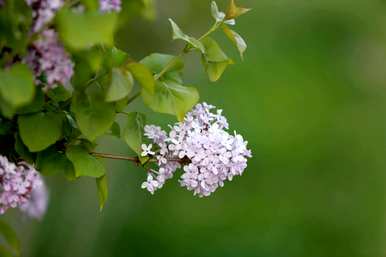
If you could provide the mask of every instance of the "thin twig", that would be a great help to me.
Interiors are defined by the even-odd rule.
[[[103,158],[118,160],[124,160],[133,162],[137,164],[137,165],[140,164],[140,161],[138,157],[134,157],[128,156],[118,155],[106,153],[95,152],[91,152],[92,155],[96,157]],[[189,163],[190,161],[191,160],[183,159],[175,159],[171,158],[173,159],[166,159],[170,162],[177,162],[181,164]],[[151,162],[157,162],[157,160],[151,158],[148,160],[143,164],[142,163],[143,166],[148,163]]]
[[[104,153],[95,152],[91,152],[92,155],[96,157],[112,159],[119,160],[124,160],[134,162],[137,164],[139,163],[139,161],[138,157],[134,157],[119,155]]]

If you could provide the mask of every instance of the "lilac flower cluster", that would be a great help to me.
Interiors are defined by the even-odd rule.
[[[34,72],[38,84],[43,82],[39,80],[39,76],[45,75],[46,79],[46,88],[53,88],[60,84],[67,87],[74,72],[73,69],[74,65],[65,49],[58,39],[57,33],[53,29],[48,29],[43,31],[40,38],[34,42],[25,60]]]
[[[100,5],[100,10],[103,12],[119,12],[121,9],[121,0],[101,0],[99,1]]]
[[[152,125],[148,125],[144,127],[145,131],[145,135],[150,139],[157,145],[159,149],[157,152],[157,154],[151,150],[152,146],[151,143],[149,146],[143,145],[142,146],[143,151],[141,156],[155,156],[157,163],[159,167],[158,171],[150,169],[148,174],[147,181],[142,184],[142,188],[146,188],[150,192],[153,194],[155,190],[162,188],[166,180],[172,178],[174,173],[177,169],[181,167],[180,163],[177,161],[172,161],[173,157],[173,152],[168,150],[168,137],[165,131],[163,131],[160,127]]]
[[[17,165],[11,162],[5,157],[0,155],[0,214],[4,214],[7,209],[19,207],[26,212],[26,213],[35,217],[39,217],[44,214],[47,203],[47,196],[39,196],[40,206],[39,211],[31,212],[31,206],[35,204],[30,202],[33,197],[36,199],[36,192],[41,192],[41,188],[44,187],[42,178],[36,170],[30,165],[24,162],[22,162]]]
[[[208,196],[218,188],[223,186],[226,180],[232,180],[234,176],[241,175],[247,166],[247,158],[252,157],[251,152],[247,147],[247,141],[244,141],[243,137],[234,132],[233,136],[227,132],[228,126],[227,120],[222,114],[222,110],[212,111],[216,107],[203,103],[196,105],[192,111],[185,116],[184,121],[171,126],[171,130],[168,135],[163,130],[156,126],[145,126],[145,135],[155,143],[159,149],[155,152],[151,151],[151,147],[144,145],[144,150],[143,155],[155,157],[159,167],[158,171],[153,170],[149,170],[147,181],[142,184],[142,188],[146,188],[151,193],[162,187],[167,179],[171,178],[176,170],[182,166],[184,172],[180,178],[180,184],[201,197]]]
[[[48,196],[49,196],[47,188],[43,180],[41,180],[41,185],[35,188],[31,191],[30,199],[26,202],[20,206],[20,209],[31,218],[39,219],[39,220],[43,217],[46,212],[48,205]]]
[[[32,32],[37,32],[41,30],[44,26],[52,20],[55,15],[56,12],[63,6],[64,2],[64,0],[26,0],[27,4],[32,8],[33,21]]]

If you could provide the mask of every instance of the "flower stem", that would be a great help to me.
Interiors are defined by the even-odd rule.
[[[106,153],[95,152],[91,152],[92,155],[99,158],[103,158],[117,160],[124,160],[133,162],[138,165],[142,162],[140,160],[138,157],[134,157],[128,156],[118,155]],[[177,162],[181,164],[185,164],[190,162],[190,160],[184,159],[168,159],[168,161],[173,162]],[[153,159],[151,158],[141,165],[144,166],[148,163],[151,162],[156,162],[156,159]]]
[[[219,27],[221,24],[221,22],[216,22],[208,31],[199,38],[199,40],[201,40],[208,36],[212,33],[216,31]]]

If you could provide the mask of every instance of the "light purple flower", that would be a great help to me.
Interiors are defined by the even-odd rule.
[[[64,0],[26,0],[27,4],[32,8],[33,23],[32,28],[32,32],[37,32],[44,28],[44,26],[50,22],[54,17],[57,11],[63,6],[64,2]]]
[[[42,219],[46,212],[48,204],[48,197],[49,197],[47,188],[43,180],[41,180],[41,185],[37,187],[32,190],[30,200],[20,206],[20,209],[30,217],[33,218],[40,220]]]
[[[68,87],[71,78],[74,72],[73,70],[74,66],[68,54],[61,43],[59,42],[58,37],[55,31],[51,29],[43,30],[41,37],[33,43],[31,48],[25,60],[26,62],[34,72],[37,83],[44,83],[40,80],[40,76],[44,75],[46,78],[46,88],[53,88],[58,85],[62,85]]]
[[[156,153],[152,151],[152,144],[146,145],[147,144],[143,144],[141,145],[142,151],[141,156],[155,155],[154,154]]]
[[[7,209],[12,208],[20,207],[26,204],[31,200],[32,196],[32,192],[42,186],[42,180],[38,172],[30,165],[24,162],[22,162],[17,165],[11,162],[9,162],[7,158],[3,156],[0,156],[0,214],[4,214]]]
[[[151,192],[162,187],[166,179],[171,178],[177,169],[182,166],[183,170],[183,174],[180,178],[180,184],[200,197],[208,196],[218,188],[223,186],[226,180],[232,180],[234,176],[241,175],[247,166],[247,158],[252,157],[251,152],[247,147],[247,142],[239,135],[235,131],[233,135],[227,132],[228,124],[227,120],[222,114],[222,110],[212,111],[216,107],[203,103],[195,106],[193,110],[185,116],[184,121],[171,126],[171,130],[168,135],[158,127],[154,126],[145,126],[145,135],[158,145],[159,149],[155,154],[159,168],[158,172],[151,169],[151,181],[157,181],[158,185],[152,184],[151,188]]]
[[[119,12],[121,9],[121,0],[101,0],[99,1],[100,5],[100,10],[103,12]]]
[[[146,188],[152,195],[157,188],[158,190],[159,185],[158,181],[155,179],[153,177],[150,173],[147,178],[147,181],[143,182],[141,186],[142,188]]]

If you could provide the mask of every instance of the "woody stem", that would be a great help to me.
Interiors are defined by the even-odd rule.
[[[139,159],[138,157],[134,157],[119,155],[104,153],[95,152],[91,152],[92,155],[96,157],[103,158],[118,160],[124,160],[133,162],[137,164],[139,163]]]

